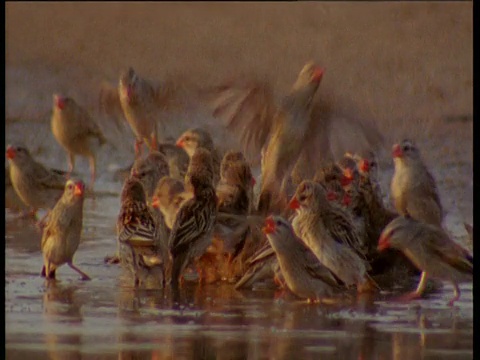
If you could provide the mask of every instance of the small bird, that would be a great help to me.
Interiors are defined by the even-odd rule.
[[[183,148],[190,158],[192,157],[195,152],[197,148],[203,148],[207,150],[211,153],[213,165],[213,185],[216,186],[219,180],[220,176],[220,165],[222,158],[220,151],[214,146],[213,140],[209,132],[201,128],[191,128],[186,131],[177,139],[176,146]]]
[[[347,286],[356,285],[359,292],[376,285],[367,273],[370,267],[365,259],[365,251],[360,237],[355,228],[353,221],[344,210],[327,200],[325,189],[319,184],[312,181],[303,181],[297,188],[296,192],[289,204],[290,208],[297,211],[292,224],[296,235],[301,238],[323,264],[329,268]]]
[[[334,162],[329,162],[320,168],[315,174],[313,180],[318,183],[325,187],[328,192],[332,192],[337,194],[339,199],[343,199],[344,191],[343,186],[342,188],[343,170]]]
[[[136,178],[131,177],[125,181],[122,191],[121,198],[121,207],[117,221],[117,233],[120,250],[120,259],[123,264],[127,265],[134,277],[134,287],[141,285],[141,275],[144,271],[146,267],[163,266],[167,257],[167,244],[165,239],[159,241],[159,227],[155,220],[155,216],[148,207],[145,192],[142,183]],[[161,273],[164,279],[164,272],[155,271],[156,274]]]
[[[82,280],[90,280],[90,277],[73,264],[73,257],[79,245],[82,231],[83,217],[83,209],[85,186],[81,180],[75,180],[71,179],[66,182],[64,193],[50,213],[42,235],[41,248],[44,260],[44,265],[41,272],[42,276],[48,279],[55,279],[56,269],[65,263],[82,276]]]
[[[38,209],[44,209],[51,210],[62,195],[64,191],[66,181],[65,174],[59,170],[47,169],[40,163],[34,160],[29,151],[26,147],[15,144],[7,146],[6,155],[9,162],[9,172],[12,185],[15,191],[22,201],[31,209],[30,214],[34,216]]]
[[[176,146],[174,142],[173,144],[167,143],[160,143],[158,147],[158,151],[163,154],[168,163],[169,169],[169,176],[175,179],[181,180],[183,183],[188,167],[190,158],[183,148]]]
[[[183,271],[192,260],[194,261],[199,257],[203,255],[212,242],[212,234],[217,212],[217,201],[213,184],[213,169],[212,156],[209,151],[203,148],[197,148],[191,159],[186,178],[193,193],[193,197],[182,204],[178,212],[170,234],[169,243],[169,247],[172,260],[171,282],[173,286],[178,286],[178,282]],[[200,270],[200,282],[203,274]]]
[[[166,226],[170,229],[172,228],[179,209],[184,202],[192,197],[192,195],[185,191],[185,187],[183,181],[167,176],[163,176],[158,182],[152,198],[152,206],[158,209],[162,213],[165,220]]]
[[[126,119],[130,126],[136,138],[135,145],[135,153],[136,157],[141,156],[144,141],[150,150],[157,150],[158,146],[157,135],[157,114],[159,109],[158,98],[158,89],[137,74],[133,68],[130,67],[121,73],[118,86],[118,94],[120,99],[120,103]]]
[[[341,281],[326,267],[325,267],[303,242],[295,236],[294,232],[290,224],[284,219],[278,216],[268,216],[265,222],[265,226],[263,230],[276,254],[283,277],[288,288],[296,295],[301,298],[307,298],[309,302],[321,302],[322,298],[330,297],[340,290],[341,286]]]
[[[409,216],[417,220],[431,224],[441,226],[443,220],[444,214],[435,180],[425,165],[418,148],[411,140],[405,139],[401,143],[393,145],[392,155],[394,160],[395,170],[391,183],[391,193],[395,208],[400,215]]]
[[[164,155],[157,151],[152,151],[144,158],[137,158],[132,167],[130,172],[131,176],[137,178],[142,184],[144,188],[147,200],[151,199],[158,182],[163,177],[169,175],[169,167]]]
[[[60,145],[67,151],[68,155],[69,175],[73,172],[75,165],[75,156],[80,155],[88,158],[90,167],[91,177],[90,186],[93,188],[96,176],[96,153],[99,147],[106,143],[107,140],[98,126],[91,117],[86,110],[81,107],[73,98],[54,94],[53,97],[53,113],[51,119],[51,127],[53,135]]]
[[[420,297],[425,289],[427,278],[434,278],[451,282],[454,287],[454,297],[449,302],[450,307],[460,296],[459,282],[473,281],[473,257],[467,250],[456,244],[442,228],[438,226],[418,221],[412,218],[401,216],[389,223],[382,233],[379,240],[378,246],[378,250],[382,251],[389,248],[394,248],[403,252],[422,273],[420,281],[416,290],[404,296],[403,299],[412,299]]]

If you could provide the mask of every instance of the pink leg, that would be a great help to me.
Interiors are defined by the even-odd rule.
[[[453,283],[454,289],[454,298],[451,299],[448,303],[449,306],[453,306],[454,302],[455,302],[460,298],[460,294],[461,294],[460,290],[457,284],[455,283]]]
[[[77,267],[71,262],[68,262],[67,265],[77,272],[82,276],[82,280],[91,280],[91,278]]]
[[[135,142],[135,157],[137,158],[141,156],[142,154],[142,150],[143,140],[141,140],[137,139]]]
[[[426,272],[422,272],[421,278],[416,290],[412,292],[406,294],[400,297],[398,300],[403,301],[407,301],[421,297],[426,286],[427,278],[427,274]]]

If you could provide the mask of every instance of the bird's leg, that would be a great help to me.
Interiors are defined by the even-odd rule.
[[[400,297],[399,300],[404,301],[412,300],[413,299],[420,298],[422,295],[426,287],[427,281],[427,274],[426,272],[422,272],[421,278],[416,290],[412,292],[406,294]]]
[[[36,218],[37,209],[35,208],[31,208],[30,210],[26,210],[22,212],[19,216],[19,218],[23,219],[28,218]]]
[[[44,264],[41,271],[41,277],[46,277],[46,269]]]
[[[46,220],[50,214],[50,211],[46,211],[48,212],[36,223],[36,226],[40,228],[40,229],[44,229],[43,228],[46,224]]]
[[[154,125],[154,129],[151,135],[151,150],[158,150],[158,146],[157,131],[157,122],[155,121]]]
[[[82,280],[91,280],[91,278],[77,267],[71,262],[71,261],[67,263],[69,267],[76,271],[77,272],[82,276]]]
[[[91,156],[89,159],[90,170],[91,174],[90,185],[91,190],[93,191],[95,181],[96,177],[96,161],[95,156]]]
[[[456,302],[460,297],[461,292],[460,291],[458,284],[454,283],[453,282],[454,290],[454,298],[451,299],[448,303],[449,306],[453,306],[454,302]]]
[[[137,158],[141,157],[142,153],[142,151],[143,139],[136,139],[135,142],[135,158]]]
[[[69,179],[71,175],[74,170],[75,166],[75,156],[74,154],[69,152],[68,155],[68,171],[66,175],[66,178]]]

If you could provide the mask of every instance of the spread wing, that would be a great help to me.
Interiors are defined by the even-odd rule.
[[[214,117],[221,119],[222,124],[229,130],[238,137],[243,147],[243,151],[249,160],[258,159],[261,150],[269,137],[276,108],[272,89],[266,82],[233,80],[211,88],[205,89],[202,96],[206,102]]]

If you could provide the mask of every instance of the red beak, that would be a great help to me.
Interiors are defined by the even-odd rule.
[[[84,192],[84,186],[83,182],[79,182],[75,184],[74,195],[77,196],[82,196]]]
[[[370,167],[368,160],[364,159],[362,159],[360,163],[360,167],[361,171],[364,171],[362,172],[367,173],[369,171]]]
[[[8,146],[6,151],[6,155],[7,159],[14,159],[14,158],[16,154],[16,152],[14,148],[12,147],[14,146]]]
[[[274,232],[275,230],[275,224],[273,219],[272,216],[268,216],[265,221],[265,225],[262,230],[264,233],[265,234],[270,234]]]
[[[377,247],[377,251],[381,252],[382,251],[390,247],[390,245],[388,237],[384,236],[381,236],[379,240],[378,246]]]
[[[155,208],[159,208],[159,206],[160,206],[158,197],[154,196],[152,200],[152,206]]]
[[[300,204],[296,197],[292,197],[292,198],[288,205],[290,209],[296,210],[296,209],[300,208]]]
[[[59,95],[54,95],[55,105],[58,109],[63,110],[65,106],[65,98]]]
[[[129,101],[131,101],[133,96],[133,92],[134,93],[132,85],[128,85],[126,89],[126,94]]]
[[[336,201],[338,198],[338,196],[336,192],[332,191],[328,191],[327,196],[327,200],[330,201]]]
[[[256,185],[256,181],[254,177],[252,177],[251,180],[251,185],[254,186]]]
[[[320,67],[316,67],[313,72],[312,77],[312,81],[318,83],[322,80],[323,75],[325,71],[325,69]]]
[[[392,152],[392,157],[395,158],[401,158],[403,156],[403,152],[399,144],[395,144],[393,147]]]
[[[178,147],[183,148],[184,146],[184,140],[181,138],[177,140],[176,145]]]

